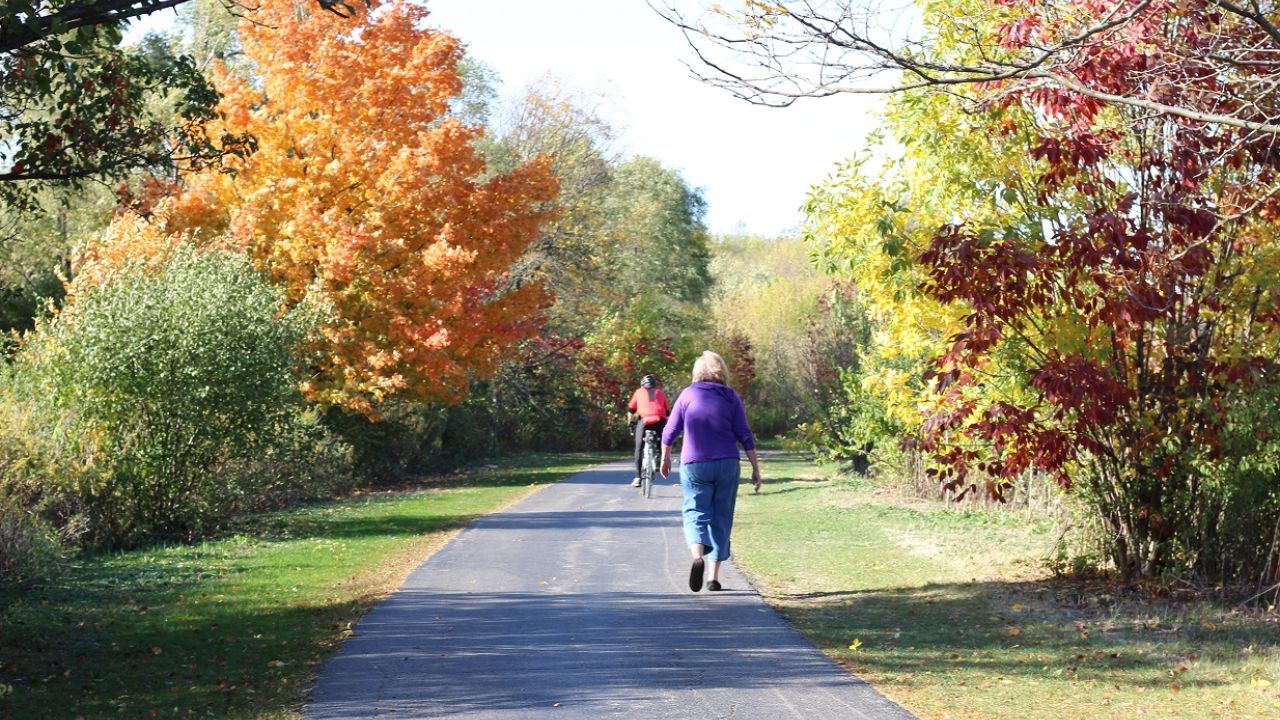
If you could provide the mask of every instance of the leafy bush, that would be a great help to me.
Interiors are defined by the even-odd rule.
[[[74,300],[61,315],[41,325],[17,358],[8,382],[18,401],[27,403],[45,447],[42,452],[60,468],[40,476],[42,508],[73,498],[83,506],[90,540],[107,544],[132,543],[149,536],[191,537],[229,515],[282,490],[280,483],[296,486],[308,479],[267,473],[267,465],[297,473],[297,450],[323,441],[318,424],[307,422],[293,369],[314,314],[307,311],[282,312],[283,292],[266,282],[243,255],[198,251],[183,244],[159,267],[128,266],[100,284],[75,289]]]
[[[0,434],[0,585],[26,582],[47,578],[58,571],[68,549],[64,539],[33,510],[34,501],[39,495],[39,487],[29,479],[40,476],[45,469],[39,456],[15,434],[16,424],[11,422],[5,425],[7,431]],[[0,406],[0,418],[12,420],[8,404]]]
[[[325,426],[319,413],[313,408],[296,408],[295,412],[283,418],[270,442],[258,454],[229,458],[217,469],[223,477],[249,479],[251,489],[228,508],[236,512],[278,509],[310,500],[337,497],[357,487],[357,475],[352,446]]]
[[[29,331],[50,302],[59,303],[65,293],[61,282],[53,271],[47,271],[36,274],[30,281],[15,285],[0,284],[0,356],[6,356],[15,350],[17,345],[13,333]]]
[[[0,503],[0,586],[8,584],[18,584],[46,579],[58,572],[68,552],[68,548],[55,530],[33,513],[12,503]]]
[[[1258,371],[1251,382],[1224,391],[1221,398],[1221,452],[1196,452],[1195,448],[1173,445],[1153,452],[1166,453],[1189,466],[1186,479],[1154,477],[1133,482],[1130,492],[1148,507],[1161,507],[1169,518],[1152,515],[1161,554],[1171,559],[1179,572],[1190,571],[1207,583],[1224,585],[1235,582],[1273,584],[1280,581],[1280,436],[1275,430],[1280,424],[1280,386],[1273,367]],[[1107,499],[1090,486],[1093,504],[1104,510],[1111,508]],[[1159,497],[1160,505],[1150,498]]]
[[[325,425],[351,448],[353,464],[359,477],[375,482],[395,482],[439,467],[439,441],[446,411],[442,406],[411,402],[391,401],[381,405],[376,419],[359,412],[339,407],[330,408],[322,419]]]

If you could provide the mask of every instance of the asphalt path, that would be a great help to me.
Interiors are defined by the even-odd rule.
[[[629,485],[634,466],[618,462],[569,477],[498,513],[480,518],[415,570],[396,593],[369,612],[321,673],[302,715],[309,720],[372,718],[612,718],[857,719],[900,720],[913,716],[834,664],[765,604],[731,563],[722,568],[724,591],[692,593],[687,586],[689,560],[680,524],[680,489],[669,482],[659,483],[648,501]]]

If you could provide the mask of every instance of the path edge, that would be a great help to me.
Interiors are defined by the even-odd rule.
[[[306,679],[300,685],[300,693],[286,710],[282,720],[303,720],[302,709],[311,702],[310,695],[318,683],[321,672],[337,653],[359,624],[373,609],[402,589],[410,575],[453,542],[461,534],[483,519],[508,510],[517,504],[577,475],[595,471],[602,467],[624,461],[617,460],[595,464],[564,475],[551,482],[525,488],[506,503],[474,518],[462,526],[442,533],[432,541],[424,543],[421,538],[412,542],[423,542],[424,552],[405,572],[397,573],[394,582],[361,600],[367,600],[367,605],[350,624],[352,632],[341,637],[323,660],[317,662]]]

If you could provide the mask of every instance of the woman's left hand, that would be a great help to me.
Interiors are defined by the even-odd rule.
[[[664,455],[661,462],[660,469],[661,475],[665,478],[669,477],[671,470],[672,461],[670,455]]]
[[[762,476],[758,470],[752,473],[752,482],[754,486],[754,493],[759,493],[761,489],[762,481]]]

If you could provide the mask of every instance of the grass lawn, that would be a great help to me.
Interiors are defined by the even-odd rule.
[[[286,718],[295,716],[305,686],[367,608],[397,586],[406,573],[471,519],[509,504],[534,489],[590,465],[618,457],[567,455],[512,458],[405,491],[365,494],[337,502],[251,518],[237,534],[205,543],[83,557],[53,585],[0,598],[0,718]]]
[[[734,536],[735,554],[766,598],[825,652],[924,719],[1124,719],[1280,718],[1280,625],[1276,619],[1200,603],[1156,601],[1130,594],[1104,583],[1052,579],[1039,562],[1055,539],[1053,528],[1019,513],[970,511],[893,496],[864,481],[839,477],[796,455],[764,458],[765,493],[740,495]]]

